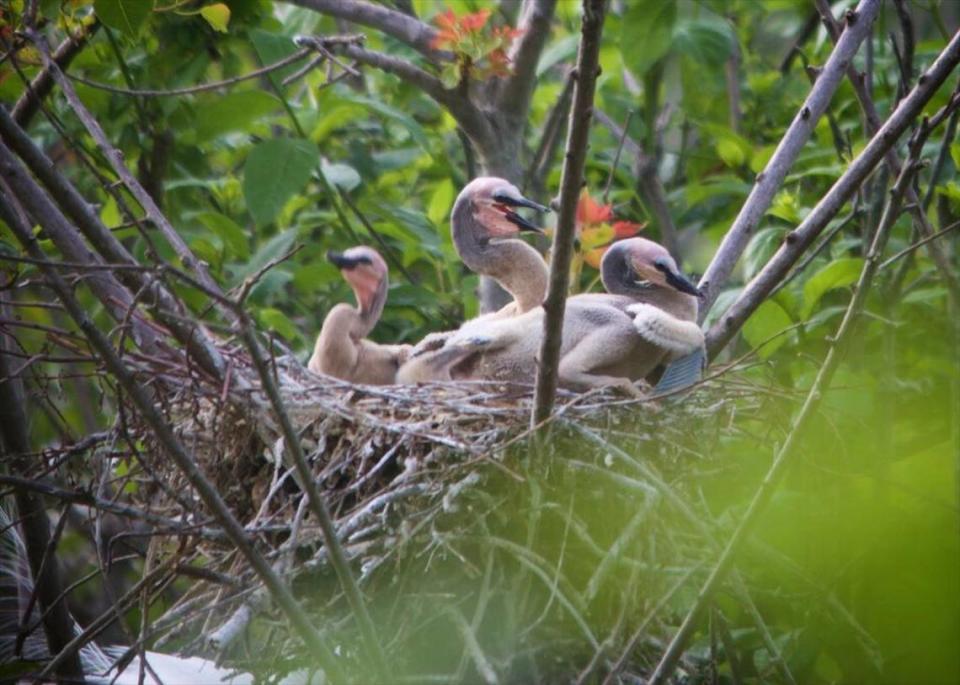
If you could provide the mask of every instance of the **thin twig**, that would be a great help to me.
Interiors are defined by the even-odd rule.
[[[903,249],[880,264],[880,269],[883,269],[895,262],[906,255],[911,253],[931,241],[937,239],[950,232],[960,227],[960,220],[951,224],[937,232],[918,241]]]
[[[634,114],[634,110],[630,109],[627,114],[620,137],[604,189],[602,197],[602,203],[607,204],[614,177],[616,172],[627,135],[629,129],[629,125]]]
[[[303,639],[333,673],[338,673],[337,659],[310,621],[306,613],[271,567],[253,545],[246,532],[234,516],[213,485],[200,470],[148,395],[144,387],[119,357],[106,337],[90,319],[58,272],[48,267],[40,267],[48,283],[57,295],[67,312],[102,358],[107,368],[122,388],[156,438],[163,451],[172,459],[222,526],[227,535],[269,589],[274,600],[282,609]],[[34,259],[46,259],[29,227],[16,219],[4,197],[0,193],[0,208],[4,209],[3,218],[24,248]],[[62,652],[58,657],[61,661],[69,655]]]

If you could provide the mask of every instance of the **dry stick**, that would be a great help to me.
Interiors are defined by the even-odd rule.
[[[296,470],[312,510],[320,525],[328,555],[360,628],[368,654],[374,661],[375,672],[383,682],[388,673],[385,655],[355,578],[351,571],[326,503],[318,488],[306,459],[298,434],[287,413],[272,374],[253,331],[249,317],[243,310],[237,310],[240,323],[240,336],[247,348],[280,426],[285,444],[293,459]]]
[[[54,550],[45,564],[41,562],[51,541],[50,524],[43,500],[39,495],[24,488],[15,488],[15,499],[24,534],[24,542],[31,574],[34,579],[34,596],[39,600],[43,614],[41,618],[47,642],[52,651],[59,652],[69,643],[72,636],[72,626],[64,595],[59,563]],[[7,365],[12,358],[5,354],[6,342],[0,338],[0,378],[6,379],[0,383],[0,451],[12,470],[26,475],[31,467],[26,456],[30,452],[29,425],[25,410],[25,395],[21,378],[13,375]],[[83,681],[83,671],[78,654],[73,654],[57,671],[57,675],[67,681]],[[0,217],[8,224],[11,219],[4,212],[0,212]]]
[[[536,426],[549,417],[553,407],[558,381],[558,366],[566,299],[569,287],[569,271],[575,235],[575,214],[583,179],[583,170],[586,158],[596,80],[599,70],[599,54],[604,17],[605,0],[583,0],[583,14],[574,90],[561,183],[558,218],[552,249],[549,289],[543,306],[545,310],[543,336],[539,357],[531,425]]]
[[[772,290],[786,275],[791,267],[836,214],[912,122],[943,83],[960,60],[960,33],[958,31],[928,70],[917,79],[917,84],[859,155],[797,228],[787,234],[781,247],[758,274],[743,290],[738,298],[706,334],[708,354],[713,357],[720,351]]]
[[[638,143],[627,136],[624,140],[629,153],[635,157],[634,170],[636,178],[636,191],[648,213],[653,219],[659,229],[661,242],[674,256],[680,257],[676,226],[671,217],[664,187],[658,176],[656,156],[647,154]],[[624,136],[625,132],[603,110],[596,110],[595,115],[596,119],[618,138]]]
[[[717,251],[699,284],[704,297],[701,303],[699,316],[701,323],[715,301],[720,289],[728,279],[751,237],[772,202],[773,198],[826,108],[861,43],[870,33],[872,24],[879,10],[881,0],[861,0],[856,9],[847,13],[847,26],[802,106],[763,171],[757,175],[756,183]]]
[[[572,69],[566,73],[563,88],[548,116],[537,148],[524,176],[524,182],[536,192],[542,192],[544,179],[552,163],[562,132],[563,122],[568,120],[569,110],[574,82],[574,73]]]
[[[906,255],[911,253],[927,243],[940,237],[960,227],[960,220],[951,224],[937,232],[910,245],[886,260],[880,266],[881,269],[885,268]]]
[[[101,221],[93,209],[75,187],[58,171],[53,163],[1,106],[0,108],[0,137],[20,158],[47,190],[99,254],[112,266],[139,267],[125,247]],[[154,315],[197,360],[202,368],[218,380],[223,378],[225,363],[215,345],[200,325],[176,315],[178,303],[170,292],[157,283],[152,288],[148,303]],[[132,290],[138,290],[146,283],[147,274],[136,274],[137,269],[116,268],[117,279]]]
[[[190,249],[160,210],[153,199],[129,170],[124,161],[122,152],[112,146],[99,123],[79,98],[71,82],[60,68],[52,61],[46,41],[42,36],[34,31],[28,31],[28,36],[38,50],[46,68],[50,69],[51,73],[63,92],[70,107],[81,121],[120,179],[144,210],[147,217],[163,235],[182,261],[185,266],[196,274],[199,281],[212,290],[220,292],[220,288],[209,274],[206,264],[197,259]]]
[[[21,126],[27,127],[40,107],[40,103],[52,89],[53,81],[49,69],[42,69],[30,83],[28,87],[15,104],[11,113],[15,121]],[[55,50],[52,55],[53,60],[62,68],[67,68],[98,29],[100,24],[94,24],[87,29],[83,27],[77,34],[69,36]]]
[[[847,75],[861,106],[867,125],[867,133],[872,136],[880,127],[880,120],[865,78],[851,65],[847,70]],[[941,277],[944,281],[954,305],[960,304],[960,283],[955,274],[949,259],[940,249],[940,245],[929,241],[928,252]],[[906,203],[913,208],[911,213],[915,231],[922,237],[929,238],[934,232],[926,216],[927,204],[922,204],[913,186],[907,189]],[[814,0],[828,32],[834,41],[838,40],[840,28],[831,12],[828,0]],[[912,28],[909,22],[909,14],[903,15],[907,11],[898,1],[897,8],[903,26],[905,46],[910,43],[910,55],[909,66],[904,65],[908,76],[912,70]],[[895,149],[891,147],[883,158],[892,177],[897,178],[902,163]],[[935,166],[931,188],[935,183],[935,179],[938,174]],[[946,136],[951,137],[951,131],[949,123]],[[951,117],[950,123],[955,122],[955,118]]]
[[[921,166],[919,159],[925,141],[931,132],[960,102],[960,97],[955,96],[947,106],[942,109],[929,121],[924,121],[910,145],[911,154],[898,177],[866,258],[851,300],[829,350],[784,443],[777,451],[772,463],[740,522],[730,538],[681,625],[648,681],[649,685],[662,685],[668,681],[688,641],[696,627],[701,613],[710,601],[715,590],[730,568],[739,549],[782,478],[793,454],[793,449],[817,408],[822,395],[828,388],[834,372],[843,355],[845,342],[859,315],[872,284],[889,233],[900,214],[906,192],[915,174]]]
[[[127,96],[149,98],[183,96],[221,89],[248,80],[255,79],[290,65],[303,59],[311,53],[311,49],[303,48],[280,60],[242,75],[211,83],[166,90],[158,89],[134,89],[115,86],[95,81],[73,74],[67,75],[70,79],[89,87],[111,93]]]
[[[612,160],[611,166],[602,196],[602,203],[607,204],[614,177],[617,169],[626,139],[630,123],[635,112],[632,109],[628,111],[618,143],[613,161]]]
[[[82,263],[98,264],[99,260],[86,246],[52,202],[33,181],[6,145],[0,142],[0,189],[7,188],[20,202],[36,223],[40,224],[57,247],[68,259]],[[110,272],[97,271],[85,274],[84,280],[116,321],[123,322],[128,309],[134,305],[132,294]],[[171,350],[165,344],[162,336],[140,317],[135,317],[130,320],[131,335],[139,348],[148,354],[161,355]]]
[[[270,565],[255,548],[241,525],[234,516],[213,485],[202,472],[168,425],[142,385],[114,351],[109,341],[89,318],[72,293],[68,285],[53,267],[41,266],[41,271],[69,314],[101,357],[105,365],[135,406],[138,412],[154,434],[162,448],[178,467],[222,526],[224,531],[268,588],[274,601],[279,605],[310,649],[314,651],[333,675],[339,672],[336,658],[311,623],[308,616]],[[35,259],[45,259],[46,255],[39,247],[28,226],[19,221],[6,198],[0,195],[0,209],[4,209],[4,220],[28,253]]]

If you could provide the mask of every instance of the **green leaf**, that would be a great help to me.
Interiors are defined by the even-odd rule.
[[[821,269],[804,284],[802,318],[806,319],[813,313],[814,309],[822,297],[830,290],[849,286],[857,281],[863,266],[863,258],[842,258],[832,262]]]
[[[955,168],[960,169],[960,143],[955,142],[950,145],[950,152]]]
[[[295,341],[300,337],[298,327],[279,309],[269,308],[264,308],[259,311],[258,319],[262,326],[269,330],[278,334],[289,341]]]
[[[457,87],[461,80],[461,76],[459,64],[455,62],[447,62],[442,67],[440,73],[440,80],[445,89],[451,90]]]
[[[571,34],[554,42],[545,49],[541,56],[537,66],[537,77],[541,76],[553,66],[561,61],[573,58],[576,54],[579,41],[579,35],[575,34]]]
[[[247,234],[243,229],[227,216],[214,212],[204,212],[197,215],[196,219],[221,239],[228,249],[233,257],[245,260],[249,259],[250,254]]]
[[[768,212],[769,214],[792,224],[797,224],[800,220],[800,211],[799,200],[796,194],[790,192],[785,190],[777,194]]]
[[[318,164],[320,160],[316,146],[309,141],[283,138],[264,141],[255,146],[248,156],[244,169],[243,192],[249,211],[258,225],[270,223],[279,213],[286,202],[306,184],[312,171]]]
[[[732,138],[720,138],[716,144],[716,152],[728,167],[735,168],[742,166],[746,159],[746,155],[736,140]]]
[[[354,123],[363,116],[363,107],[353,104],[342,104],[332,108],[319,118],[309,136],[310,140],[316,143],[321,143],[334,131],[348,124]]]
[[[634,74],[641,76],[656,62],[668,53],[672,43],[674,26],[676,22],[677,12],[677,0],[633,0],[627,6],[627,10],[621,25],[620,48],[625,64]]]
[[[250,38],[261,61],[265,65],[272,64],[294,53],[298,48],[289,37],[257,29],[250,32]],[[300,67],[301,63],[296,63],[271,72],[267,76],[276,88],[281,88],[283,79]]]
[[[94,0],[94,10],[99,20],[109,27],[130,36],[136,36],[149,15],[153,10],[154,0]]]
[[[252,122],[275,111],[282,104],[275,96],[262,90],[245,90],[231,93],[208,100],[197,106],[195,116],[197,142],[203,142],[228,132],[243,130],[249,127]]]
[[[685,19],[678,22],[673,33],[673,51],[691,58],[704,66],[721,68],[733,52],[735,41],[733,29],[729,22],[715,15],[708,15],[697,19]]]
[[[238,283],[248,276],[252,275],[265,266],[269,262],[282,256],[289,251],[297,237],[298,229],[291,228],[272,237],[256,251],[249,261],[235,272],[235,277]]]
[[[445,179],[437,184],[428,204],[427,215],[431,222],[437,226],[442,226],[453,203],[455,193],[455,189],[452,180]]]
[[[743,336],[750,345],[755,348],[763,345],[758,351],[759,356],[764,359],[771,355],[788,340],[788,336],[782,335],[774,338],[777,334],[791,326],[793,322],[787,312],[776,302],[772,300],[767,300],[760,305],[743,326]]]
[[[226,33],[231,16],[231,12],[228,6],[223,3],[217,3],[201,8],[200,14],[216,32]]]
[[[346,164],[340,163],[329,163],[325,160],[321,160],[321,171],[329,182],[345,191],[349,192],[361,184],[361,176],[354,168]]]
[[[429,152],[429,140],[421,125],[414,119],[405,113],[378,100],[360,96],[350,96],[344,100],[365,106],[381,115],[398,123],[405,127],[413,138],[425,151]]]
[[[785,229],[778,227],[770,227],[759,230],[755,233],[746,247],[744,255],[744,275],[747,280],[751,279],[763,267],[779,246],[785,233]]]

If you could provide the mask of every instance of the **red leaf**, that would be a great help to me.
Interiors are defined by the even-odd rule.
[[[459,18],[459,25],[461,29],[469,33],[473,33],[478,31],[484,27],[491,13],[490,9],[484,9],[477,12],[464,15]]]
[[[637,223],[626,221],[617,221],[612,224],[615,236],[615,239],[627,238],[635,235],[646,226],[646,223]]]
[[[576,223],[581,226],[601,223],[609,221],[613,215],[612,205],[599,205],[592,199],[586,191],[583,191],[579,200],[576,213]]]

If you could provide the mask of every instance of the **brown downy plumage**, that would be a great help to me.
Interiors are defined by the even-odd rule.
[[[358,307],[343,303],[336,305],[326,316],[308,367],[311,371],[357,383],[380,385],[394,383],[398,368],[408,357],[411,347],[407,345],[382,345],[365,339],[380,318],[386,301],[388,284],[387,266],[381,256],[371,248],[358,245],[341,254],[329,250],[326,257],[337,266],[354,291]]]
[[[430,334],[417,344],[412,353],[415,357],[439,348],[451,337],[467,327],[481,326],[485,323],[519,315],[541,306],[547,290],[548,270],[545,261],[535,249],[515,237],[521,231],[541,231],[514,210],[524,207],[546,212],[547,208],[524,198],[516,187],[504,179],[492,177],[480,177],[468,184],[460,193],[452,210],[451,229],[454,246],[465,265],[476,273],[494,278],[514,299],[498,311],[479,316],[467,322],[459,330]],[[399,383],[436,379],[425,367],[415,364],[398,375]],[[449,375],[442,371],[439,379],[449,380]]]
[[[641,237],[616,242],[605,254],[601,267],[601,276],[608,293],[576,295],[567,300],[558,376],[562,386],[578,390],[615,385],[633,393],[637,392],[633,382],[644,378],[659,364],[687,353],[703,345],[703,335],[696,323],[698,290],[681,274],[669,253],[660,245]],[[539,307],[513,318],[487,322],[481,326],[465,326],[447,341],[445,347],[425,357],[413,359],[405,365],[403,375],[408,374],[410,365],[417,364],[421,376],[507,381],[529,384],[534,379],[543,326],[544,309]]]

